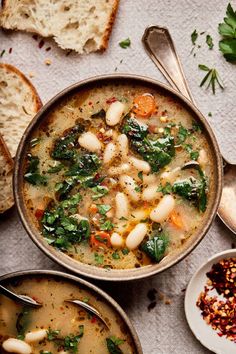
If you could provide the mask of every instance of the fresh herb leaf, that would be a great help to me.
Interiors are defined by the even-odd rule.
[[[122,254],[125,255],[129,254],[129,250],[127,248],[123,248],[125,249],[122,249]]]
[[[5,53],[6,51],[7,50],[3,49],[0,54],[0,58],[1,56],[2,58]]]
[[[168,181],[163,187],[162,185],[158,187],[157,192],[162,192],[164,195],[169,194],[172,192],[172,187],[170,183]]]
[[[100,185],[93,187],[92,190],[94,194],[92,195],[92,199],[95,200],[96,200],[108,194],[109,191],[107,187],[101,186]]]
[[[62,170],[64,166],[64,165],[60,163],[54,166],[50,166],[50,167],[47,171],[47,173],[54,174],[52,173],[56,173]]]
[[[179,145],[183,143],[187,138],[189,134],[189,133],[188,129],[187,129],[180,124],[179,127],[177,136],[177,140],[176,144]]]
[[[114,343],[117,345],[120,345],[124,343],[126,341],[122,339],[115,336],[110,336],[110,338],[113,342]]]
[[[196,161],[197,160],[199,156],[199,152],[197,151],[191,151],[190,153],[190,157],[191,159]]]
[[[106,214],[111,208],[111,206],[110,205],[102,204],[98,205],[100,204],[97,205],[98,211],[101,215],[106,215]]]
[[[108,351],[110,354],[123,354],[123,353],[116,343],[117,342],[113,340],[112,337],[108,337],[110,338],[106,338],[106,342]]]
[[[213,49],[214,46],[212,37],[208,34],[206,37],[206,42],[209,48],[209,49]]]
[[[104,260],[104,255],[100,255],[97,253],[95,253],[94,256],[95,262],[98,264],[103,264]]]
[[[30,324],[31,318],[31,310],[29,307],[25,306],[24,306],[22,310],[17,317],[16,323],[16,327],[18,335],[18,339],[24,339],[25,333]]]
[[[109,220],[106,221],[102,224],[100,224],[100,229],[104,231],[110,231],[114,228],[114,224]]]
[[[79,326],[80,332],[78,335],[74,335],[66,336],[64,339],[64,350],[74,353],[78,353],[78,345],[80,341],[83,336],[84,332],[84,326],[82,325]]]
[[[141,187],[139,186],[137,186],[134,188],[136,192],[141,192]]]
[[[119,41],[119,46],[124,49],[128,48],[131,44],[131,42],[130,38],[126,38],[126,39],[121,41],[120,43]]]
[[[138,173],[138,177],[142,182],[143,180],[143,171],[139,171]]]
[[[30,154],[28,154],[28,164],[25,175],[24,174],[24,179],[28,182],[33,185],[45,185],[47,184],[47,180],[46,176],[41,175],[39,169],[39,159],[37,156],[33,156]]]
[[[191,40],[193,45],[197,44],[196,43],[197,37],[198,39],[198,34],[196,30],[196,29],[192,32],[191,36]]]
[[[146,137],[148,133],[148,130],[147,126],[141,125],[140,125],[136,119],[131,118],[130,119],[128,115],[126,121],[124,118],[124,124],[122,127],[122,132],[127,135],[130,139],[141,140],[142,140]]]
[[[53,340],[57,339],[58,335],[60,334],[60,330],[52,330],[50,327],[47,332],[47,340],[50,341],[55,341]]]
[[[220,50],[223,54],[226,60],[230,62],[235,62],[236,60],[236,11],[234,11],[230,3],[229,3],[227,7],[226,16],[228,16],[224,18],[224,23],[220,23],[218,27],[219,34],[222,35],[223,39],[219,42],[219,46]]]
[[[96,172],[100,166],[101,164],[100,160],[96,154],[86,153],[86,154],[79,156],[81,155],[76,156],[75,161],[75,162],[66,173],[67,176],[81,177],[86,176],[90,176]]]
[[[141,248],[150,258],[156,262],[160,262],[160,261],[164,256],[166,249],[169,243],[168,235],[165,233],[155,233],[157,232],[153,233],[152,238],[144,243]]]
[[[116,260],[120,259],[120,256],[118,252],[114,252],[113,254],[112,252],[112,258]]]
[[[204,78],[203,79],[200,84],[200,88],[201,87],[206,83],[207,84],[206,88],[208,89],[211,86],[213,94],[215,94],[215,88],[216,84],[223,90],[224,88],[223,83],[222,83],[217,70],[213,68],[211,69],[210,69],[204,65],[200,64],[198,65],[199,69],[206,71],[208,71]]]

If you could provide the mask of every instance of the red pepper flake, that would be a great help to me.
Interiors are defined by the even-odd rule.
[[[38,45],[39,48],[41,49],[43,47],[45,43],[43,39],[41,39]]]
[[[89,101],[88,105],[89,104],[91,106],[93,104],[92,101]]]
[[[39,220],[41,220],[43,216],[44,212],[45,211],[41,209],[37,209],[35,212],[35,217]]]
[[[205,321],[215,330],[220,337],[224,336],[228,339],[236,343],[236,258],[230,258],[228,259],[223,259],[219,262],[213,265],[211,271],[206,274],[209,279],[208,286],[205,286],[204,291],[200,294],[196,304],[202,312],[201,313]],[[218,294],[223,295],[224,300],[220,299],[216,296],[210,296],[209,291],[213,289],[216,290]]]
[[[48,47],[44,50],[49,51],[51,50],[51,47]]]
[[[12,48],[9,48],[9,54],[13,53],[12,52]]]
[[[38,36],[39,35],[35,34],[31,36],[33,37],[32,38],[36,41],[38,40]]]
[[[97,321],[97,320],[96,316],[93,316],[91,320],[91,323],[96,323]]]
[[[117,101],[116,97],[111,97],[113,98],[109,98],[106,102],[108,104],[110,104]]]

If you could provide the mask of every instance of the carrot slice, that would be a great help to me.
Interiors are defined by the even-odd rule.
[[[182,220],[180,215],[175,211],[173,211],[170,216],[171,221],[177,228],[182,229],[184,228],[184,224]]]
[[[89,208],[89,212],[92,213],[96,213],[98,210],[97,206],[95,205],[97,204],[91,204]]]
[[[145,118],[147,118],[151,116],[154,112],[156,108],[156,104],[153,96],[148,94],[144,94],[134,98],[134,102],[133,111],[135,113],[139,116]]]
[[[103,231],[97,231],[97,232],[91,235],[90,239],[90,243],[93,248],[98,248],[102,247],[102,248],[106,247],[110,247],[111,245],[110,239],[110,235],[107,233]]]

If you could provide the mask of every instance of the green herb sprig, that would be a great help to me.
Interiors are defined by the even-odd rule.
[[[200,87],[204,86],[204,84],[208,85],[206,87],[207,90],[210,86],[212,89],[213,94],[215,94],[216,83],[223,91],[224,87],[223,84],[221,80],[217,70],[215,68],[211,68],[211,69],[205,65],[201,64],[198,65],[199,69],[207,72],[200,84]]]
[[[220,23],[218,27],[219,34],[224,38],[219,42],[219,48],[220,50],[223,54],[226,60],[230,62],[235,62],[236,60],[236,11],[234,11],[230,3],[229,3],[227,7],[226,14],[227,17],[224,18],[224,23]]]

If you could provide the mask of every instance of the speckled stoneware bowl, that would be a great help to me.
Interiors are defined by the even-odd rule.
[[[44,253],[69,270],[79,274],[93,278],[112,281],[122,281],[133,280],[147,277],[158,273],[170,267],[180,261],[194,249],[204,236],[208,230],[217,212],[222,190],[222,160],[217,142],[211,128],[205,118],[195,106],[181,94],[164,84],[152,79],[140,76],[127,74],[117,74],[100,76],[88,79],[75,84],[65,89],[48,102],[38,113],[27,128],[20,143],[15,160],[14,183],[14,192],[16,204],[21,220],[28,234],[35,243]],[[213,168],[211,187],[211,191],[209,194],[208,206],[201,225],[192,236],[185,241],[182,246],[169,254],[159,263],[145,266],[140,268],[120,270],[109,270],[85,264],[74,260],[65,254],[48,245],[31,219],[25,204],[23,192],[23,168],[32,135],[35,130],[46,118],[49,112],[63,100],[78,92],[82,89],[92,88],[97,85],[122,82],[127,83],[144,85],[156,90],[172,98],[182,105],[202,127],[209,144]]]

